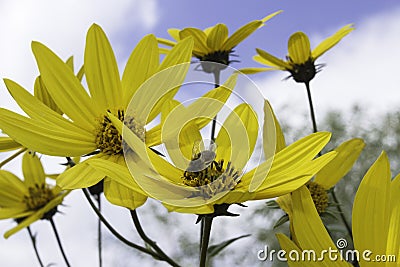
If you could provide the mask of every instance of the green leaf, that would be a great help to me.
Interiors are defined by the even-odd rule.
[[[229,245],[238,240],[250,236],[250,234],[246,234],[235,238],[230,239],[215,245],[210,246],[208,249],[208,258],[214,257],[215,256],[219,253],[225,248]]]
[[[284,215],[274,224],[273,229],[275,229],[287,222],[289,221],[289,216],[286,214]]]

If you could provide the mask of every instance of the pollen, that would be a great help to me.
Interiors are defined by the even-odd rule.
[[[106,114],[101,119],[99,125],[97,129],[96,137],[96,141],[97,147],[102,153],[112,155],[122,154],[123,152],[122,137],[117,130],[110,120]],[[135,120],[134,116],[125,117],[125,111],[119,108],[116,112],[112,112],[115,116],[127,126],[144,142],[145,137],[145,133],[144,124],[139,122]],[[110,110],[107,111],[111,112]]]
[[[201,196],[205,199],[208,199],[219,193],[229,191],[235,188],[240,181],[239,171],[237,171],[232,167],[231,162],[228,162],[226,167],[224,170],[224,160],[220,160],[219,162],[214,161],[212,162],[202,170],[193,172],[186,170],[182,178],[183,184],[188,186],[195,187],[199,189],[198,193],[193,195],[193,197]]]
[[[311,181],[306,184],[306,185],[311,194],[314,204],[319,214],[323,213],[326,209],[328,205],[328,195],[326,190],[322,186],[317,183]]]
[[[48,203],[54,198],[54,195],[52,191],[47,185],[43,183],[44,184],[38,185],[40,184],[36,184],[32,187],[28,187],[28,194],[24,196],[23,202],[26,204],[29,210],[37,210],[43,207]]]

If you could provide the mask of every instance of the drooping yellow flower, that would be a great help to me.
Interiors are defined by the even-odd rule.
[[[7,231],[4,235],[7,238],[13,234],[26,227],[38,220],[49,218],[55,214],[57,210],[57,206],[61,204],[64,198],[70,191],[63,191],[57,186],[53,186],[46,183],[44,170],[39,158],[32,152],[29,151],[24,154],[22,162],[22,168],[24,177],[23,181],[13,174],[5,170],[0,170],[0,219],[17,219],[18,225]]]
[[[264,24],[267,21],[283,11],[278,11],[271,14],[260,20],[256,20],[248,23],[240,28],[229,37],[228,29],[226,25],[221,23],[215,25],[204,30],[196,28],[186,28],[182,30],[173,28],[168,30],[168,32],[175,41],[171,41],[163,38],[158,38],[158,43],[173,47],[179,41],[189,36],[194,37],[194,43],[193,56],[197,58],[201,61],[208,61],[223,64],[219,66],[222,69],[231,63],[229,56],[233,51],[236,46]],[[203,64],[202,67],[205,72],[213,72],[218,65],[214,64]]]
[[[400,253],[400,241],[398,233],[400,229],[400,198],[397,196],[400,189],[400,179],[398,174],[392,181],[391,177],[389,161],[384,151],[373,165],[368,170],[358,188],[353,205],[352,225],[354,240],[354,247],[358,251],[359,259],[359,263],[361,267],[370,266],[397,266]],[[278,234],[278,238],[282,248],[287,252],[294,249],[300,253],[306,250],[314,250],[319,257],[323,250],[338,250],[326,230],[317,212],[307,189],[304,187],[292,193],[292,211],[291,218],[293,226],[293,230],[292,234],[296,237],[294,242],[282,234]],[[344,261],[337,260],[332,261],[325,254],[323,266],[352,266]],[[321,261],[315,262],[310,261],[302,262],[291,262],[289,259],[289,266],[321,266]],[[344,254],[344,260],[353,260],[352,254]],[[337,251],[336,256],[341,257]]]
[[[288,45],[288,55],[286,61],[278,58],[261,49],[256,49],[258,54],[252,58],[257,62],[271,67],[265,68],[248,68],[240,70],[244,73],[248,74],[272,70],[284,70],[290,72],[291,76],[296,82],[305,83],[309,83],[314,77],[318,71],[318,66],[314,64],[316,60],[327,51],[337,44],[341,39],[354,30],[351,23],[340,29],[333,35],[321,42],[316,48],[311,51],[310,42],[306,34],[302,32],[296,32],[289,38]]]
[[[173,164],[146,148],[143,144],[128,128],[124,127],[124,139],[127,143],[139,156],[140,160],[134,155],[126,154],[129,169],[119,167],[115,164],[105,164],[104,160],[93,160],[90,164],[96,168],[105,172],[111,177],[128,185],[135,180],[149,196],[159,200],[171,211],[187,213],[203,214],[220,213],[225,215],[230,204],[275,197],[292,191],[304,184],[308,180],[335,156],[335,152],[326,155],[316,160],[312,160],[330,139],[330,133],[316,133],[304,138],[282,150],[251,170],[245,173],[245,167],[252,155],[257,138],[258,126],[257,118],[251,107],[247,104],[241,104],[228,116],[217,136],[214,143],[206,144],[201,148],[195,148],[199,144],[204,143],[196,124],[184,118],[185,126],[181,125],[182,121],[172,120],[165,124],[165,144]],[[174,111],[183,114],[190,114],[194,110],[187,110],[181,105],[177,105]],[[115,117],[110,118],[121,132],[123,125]]]
[[[102,158],[125,165],[122,153],[121,137],[107,118],[107,112],[112,112],[121,120],[125,120],[125,112],[131,98],[145,80],[157,72],[178,64],[190,61],[193,41],[188,38],[179,43],[161,63],[156,39],[153,35],[149,35],[142,39],[130,56],[121,80],[119,73],[116,60],[108,39],[102,29],[98,25],[94,25],[88,30],[84,59],[85,74],[90,93],[90,96],[86,90],[68,66],[48,48],[42,44],[33,41],[32,47],[44,84],[55,103],[66,116],[62,116],[45,105],[13,81],[5,80],[6,85],[13,97],[29,117],[25,117],[4,109],[0,109],[0,128],[11,137],[24,146],[44,154],[58,156],[82,156],[93,152],[99,153],[93,157]],[[161,86],[153,88],[131,114],[136,114],[130,120],[129,126],[136,129],[136,134],[151,146],[159,139],[156,132],[152,129],[145,131],[144,126],[158,114],[157,107],[153,109],[149,117],[143,118],[141,111],[145,109],[149,101],[161,98],[159,107],[163,101],[161,93],[167,90]],[[70,189],[88,187],[97,183],[104,178],[104,174],[95,171],[84,161],[63,173],[57,180],[58,185],[65,189]],[[112,202],[133,208],[144,203],[146,197],[106,178],[104,188],[106,197]],[[187,72],[183,71],[170,76],[171,84],[182,82]],[[165,99],[174,96],[171,91]]]

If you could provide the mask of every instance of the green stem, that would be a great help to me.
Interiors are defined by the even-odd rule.
[[[102,267],[102,236],[101,225],[101,221],[98,217],[98,251],[99,263],[99,267]],[[98,209],[101,214],[101,202],[100,193],[96,195],[96,199],[98,204]]]
[[[213,72],[214,76],[214,88],[216,88],[220,86],[220,70],[216,70]],[[214,141],[215,141],[215,133],[216,127],[217,117],[216,115],[213,119],[212,123],[211,134],[211,140]]]
[[[69,262],[67,258],[61,242],[61,240],[60,238],[55,224],[53,218],[50,218],[49,220],[51,224],[52,228],[56,238],[58,245],[63,257],[67,267],[71,267],[70,266]]]
[[[204,227],[203,238],[201,244],[200,263],[199,267],[205,267],[206,265],[207,257],[207,253],[210,237],[211,229],[213,218],[214,217],[210,217],[206,216],[204,218],[203,216],[204,222]]]
[[[29,234],[30,238],[32,242],[33,247],[37,258],[41,267],[45,267],[44,266],[42,262],[39,254],[38,251],[36,244],[36,239],[34,235],[33,235],[29,226],[26,228]]]
[[[179,265],[166,255],[162,249],[157,245],[155,241],[151,240],[145,233],[140,223],[136,210],[130,210],[131,217],[139,235],[145,243],[152,247],[158,254],[161,259],[167,262],[172,266],[177,267],[179,267]]]
[[[314,110],[311,94],[310,86],[309,82],[305,82],[307,93],[310,110],[310,112],[313,128],[313,132],[316,133],[318,131],[317,128],[316,120]]]
[[[118,233],[105,218],[100,212],[92,200],[88,191],[88,189],[84,188],[82,190],[85,196],[93,210],[101,221],[112,234],[122,242],[127,245],[142,252],[150,255],[156,258],[159,258],[158,254],[154,252],[136,244],[131,242]]]
[[[15,153],[0,163],[0,168],[1,168],[6,164],[10,162],[10,161],[14,159],[19,155],[27,150],[27,148],[22,148]]]

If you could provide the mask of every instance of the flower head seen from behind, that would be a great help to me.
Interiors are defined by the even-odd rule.
[[[175,41],[171,41],[163,38],[158,38],[159,43],[169,46],[175,46],[177,41],[179,41],[188,36],[192,36],[194,39],[194,43],[193,56],[201,61],[218,63],[220,64],[202,64],[203,71],[208,72],[214,72],[216,67],[219,66],[220,70],[223,69],[232,62],[230,56],[233,52],[233,50],[236,46],[264,24],[267,21],[283,11],[278,11],[271,14],[260,20],[256,20],[248,23],[240,28],[229,37],[228,29],[226,25],[221,23],[215,25],[204,30],[196,28],[186,28],[182,30],[173,28],[168,30],[168,32]]]
[[[51,185],[46,183],[44,170],[39,158],[35,153],[28,151],[23,155],[22,166],[24,180],[20,180],[17,176],[5,170],[0,170],[0,219],[15,219],[19,224],[8,231],[3,235],[7,238],[36,221],[42,219],[50,219],[57,211],[57,206],[61,204],[64,198],[70,191],[63,191],[57,186]]]
[[[341,39],[354,30],[351,23],[340,29],[334,34],[323,41],[315,48],[311,50],[309,38],[304,32],[296,32],[289,38],[288,45],[288,54],[286,58],[286,61],[278,58],[261,49],[256,49],[258,54],[253,59],[257,62],[270,67],[268,68],[246,68],[241,71],[248,74],[250,73],[254,73],[262,71],[277,70],[282,70],[290,72],[290,76],[298,83],[309,83],[315,76],[319,70],[319,66],[315,64],[315,61],[327,51],[337,44]]]

